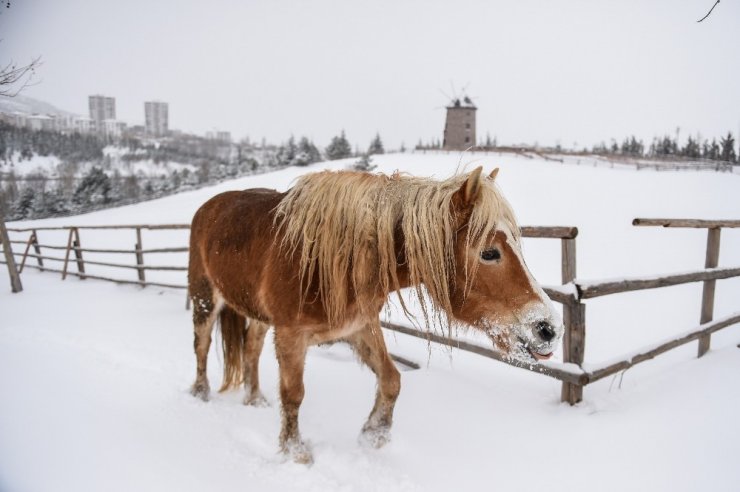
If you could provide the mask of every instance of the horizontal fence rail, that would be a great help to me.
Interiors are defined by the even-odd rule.
[[[575,285],[579,293],[579,299],[587,299],[631,291],[651,289],[709,280],[725,279],[740,276],[740,267],[733,267],[729,268],[713,268],[650,278],[628,278],[616,280],[598,282],[588,281],[576,281]]]
[[[382,327],[393,331],[450,347],[473,353],[499,361],[510,365],[546,375],[564,382],[583,384],[587,384],[587,374],[582,368],[575,364],[545,362],[533,364],[511,358],[499,351],[484,347],[471,342],[430,332],[385,321],[380,321]]]
[[[554,378],[563,383],[561,399],[572,404],[581,401],[584,386],[639,364],[667,351],[695,340],[699,340],[699,357],[709,349],[709,336],[716,331],[740,323],[740,312],[712,321],[715,281],[740,276],[740,267],[718,268],[719,236],[721,228],[740,228],[740,220],[660,219],[636,218],[632,225],[671,228],[703,228],[708,230],[706,269],[664,275],[601,280],[582,280],[577,278],[576,259],[576,239],[578,232],[577,227],[547,226],[522,226],[522,237],[561,239],[561,285],[542,287],[552,300],[562,304],[565,329],[563,344],[563,362],[543,361],[533,364],[512,359],[498,351],[465,340],[440,335],[413,327],[382,321],[380,325],[389,330],[473,353]],[[146,279],[145,272],[157,271],[184,272],[188,268],[181,265],[146,265],[144,255],[188,252],[188,247],[161,247],[144,249],[142,242],[142,231],[188,230],[189,224],[135,224],[21,228],[7,228],[15,234],[30,233],[26,240],[11,240],[9,244],[24,245],[25,251],[5,257],[20,257],[20,271],[27,268],[62,274],[63,280],[67,275],[133,285],[162,287],[187,290],[186,283],[153,281]],[[584,301],[608,295],[673,286],[694,282],[704,282],[700,324],[689,332],[610,362],[599,365],[584,365],[586,314]],[[82,247],[80,239],[80,230],[129,230],[135,232],[136,243],[132,249]],[[137,271],[138,280],[115,278],[85,271],[85,265]],[[38,231],[64,231],[67,235],[66,245],[39,243]],[[90,254],[130,255],[136,262],[131,264],[88,259]],[[64,252],[64,258],[41,253],[42,248]],[[62,263],[62,268],[51,268],[43,261]]]
[[[690,219],[661,219],[635,218],[632,223],[635,226],[657,226],[669,228],[736,228],[740,227],[740,220],[712,220]]]

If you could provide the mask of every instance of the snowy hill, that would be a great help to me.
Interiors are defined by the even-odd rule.
[[[740,450],[740,428],[736,424],[740,395],[735,375],[740,368],[737,326],[713,335],[711,353],[697,360],[693,343],[630,370],[622,378],[606,379],[585,388],[585,401],[574,408],[559,403],[560,386],[556,381],[466,353],[446,350],[399,334],[385,334],[390,351],[421,363],[422,369],[404,372],[391,445],[379,451],[362,448],[356,441],[361,423],[372,405],[374,377],[341,345],[311,349],[307,363],[306,396],[301,415],[302,432],[313,444],[316,463],[311,469],[285,462],[277,452],[279,421],[276,361],[269,341],[260,365],[263,389],[273,406],[264,410],[242,407],[240,393],[217,394],[205,405],[186,393],[195,373],[190,320],[182,292],[124,287],[93,281],[59,280],[57,274],[25,272],[23,294],[0,293],[3,321],[0,327],[0,391],[5,397],[0,419],[0,490],[467,490],[530,490],[541,487],[550,490],[738,490],[740,481],[735,462]],[[740,218],[740,175],[723,173],[638,171],[556,163],[507,155],[398,154],[373,157],[379,171],[446,177],[462,166],[501,167],[498,180],[523,225],[577,225],[578,278],[589,279],[692,270],[704,266],[704,231],[636,228],[630,224],[634,217]],[[698,325],[701,285],[691,285],[611,296],[587,302],[586,363],[599,363]],[[302,172],[350,165],[348,160],[253,176],[148,202],[73,217],[9,224],[13,226],[186,223],[200,204],[220,191],[253,187],[284,189]],[[560,246],[556,240],[526,239],[524,255],[535,276],[544,284],[559,284]],[[718,281],[715,312],[717,318],[740,310],[740,279]],[[740,266],[740,230],[723,231],[719,266]],[[134,240],[122,233],[82,231],[85,246],[130,246]],[[148,247],[186,245],[185,231],[148,232],[143,240]],[[183,272],[151,272],[154,280],[184,282]],[[219,358],[213,352],[209,369],[212,385],[221,380]],[[162,261],[186,265],[186,256],[174,254]],[[52,232],[42,231],[42,241],[61,241]]]
[[[29,97],[21,95],[16,95],[12,97],[0,95],[0,112],[9,113],[18,112],[26,114],[44,114],[69,115],[72,113],[61,110],[49,103]]]

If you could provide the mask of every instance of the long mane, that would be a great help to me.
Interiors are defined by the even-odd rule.
[[[455,245],[459,224],[452,204],[453,196],[465,182],[469,174],[457,175],[442,181],[396,174],[392,176],[345,171],[336,172],[324,171],[302,176],[275,209],[275,224],[282,237],[281,247],[291,255],[299,255],[299,277],[302,293],[301,304],[317,300],[307,298],[312,280],[318,278],[318,293],[331,325],[338,326],[344,323],[349,300],[352,292],[362,315],[377,316],[377,310],[390,293],[400,288],[397,272],[399,258],[403,260],[427,325],[451,321],[450,286],[454,285],[455,269]],[[519,242],[519,228],[510,206],[491,179],[481,178],[481,188],[467,222],[466,242],[468,246],[480,249],[487,236],[502,222],[515,236],[514,240]],[[399,293],[400,304],[409,319],[415,320]],[[397,232],[403,233],[403,250],[397,250]],[[466,272],[466,285],[474,277],[475,271]]]

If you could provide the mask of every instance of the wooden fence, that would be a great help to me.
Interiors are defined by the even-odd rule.
[[[584,386],[624,370],[693,340],[699,340],[699,357],[708,350],[711,333],[740,322],[740,312],[713,321],[713,303],[716,280],[740,276],[740,267],[717,269],[721,228],[740,228],[740,221],[708,221],[681,219],[635,219],[632,224],[639,226],[683,227],[704,228],[708,229],[706,268],[702,270],[659,276],[620,279],[611,281],[586,281],[577,279],[576,258],[576,239],[578,232],[577,227],[522,227],[522,237],[561,239],[561,285],[543,287],[551,299],[562,304],[565,329],[562,363],[546,361],[530,364],[509,358],[494,350],[474,343],[384,321],[383,328],[471,352],[515,366],[550,376],[562,382],[561,400],[573,404],[582,400]],[[146,279],[146,271],[186,271],[187,267],[179,265],[145,265],[144,255],[188,252],[188,247],[144,248],[142,241],[142,231],[189,229],[187,224],[159,225],[77,226],[60,227],[8,228],[9,232],[29,234],[27,239],[10,241],[25,247],[20,260],[20,270],[29,267],[61,274],[63,280],[69,275],[135,285],[188,289],[186,284],[155,282]],[[636,352],[601,367],[583,368],[585,347],[586,311],[584,300],[626,292],[671,286],[699,281],[704,282],[701,313],[699,326],[679,336]],[[130,230],[135,233],[135,243],[133,249],[86,248],[82,246],[80,230]],[[133,280],[94,275],[85,271],[85,264],[105,267],[137,270],[138,280]],[[66,231],[66,244],[42,244],[38,238],[38,231],[45,230]],[[91,260],[88,255],[101,253],[123,255],[136,260],[131,264]],[[42,248],[53,251],[62,251],[64,256],[42,255]],[[43,261],[62,262],[61,268],[49,268]]]
[[[181,289],[187,289],[187,284],[167,283],[146,280],[146,271],[187,271],[187,267],[180,265],[145,265],[144,255],[167,253],[183,253],[188,251],[188,247],[174,247],[145,249],[142,242],[142,230],[160,230],[189,229],[189,224],[165,224],[163,225],[122,225],[100,226],[77,226],[22,228],[8,228],[8,232],[29,233],[27,240],[10,240],[11,244],[23,245],[23,254],[15,253],[20,256],[20,272],[29,267],[44,271],[60,273],[63,281],[69,274],[83,279],[89,278],[125,284],[133,284],[143,286],[154,286]],[[135,233],[135,243],[132,249],[91,248],[82,247],[80,230],[130,230]],[[133,280],[95,275],[86,272],[85,265],[93,265],[124,269],[132,269],[137,271],[138,280]],[[38,231],[65,231],[67,236],[66,244],[44,244],[39,242]],[[127,255],[135,260],[133,263],[123,263],[92,260],[85,254],[102,254]],[[50,253],[42,254],[42,247],[47,250],[61,252],[62,256],[51,256]],[[59,268],[49,267],[44,261],[63,264]],[[77,271],[70,270],[73,265]],[[36,265],[30,264],[35,259]]]

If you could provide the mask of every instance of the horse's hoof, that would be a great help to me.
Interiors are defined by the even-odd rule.
[[[360,435],[360,442],[365,445],[378,449],[386,445],[391,439],[390,427],[383,426],[379,427],[372,427],[365,425]]]
[[[201,383],[195,382],[192,387],[190,391],[191,395],[200,399],[205,402],[209,401],[210,389],[208,383]]]
[[[283,447],[283,451],[293,462],[298,464],[309,465],[313,464],[313,456],[310,447],[302,441],[285,444]]]
[[[251,406],[259,408],[263,408],[271,406],[267,399],[263,396],[261,392],[255,393],[257,394],[247,395],[243,401],[244,405]]]

